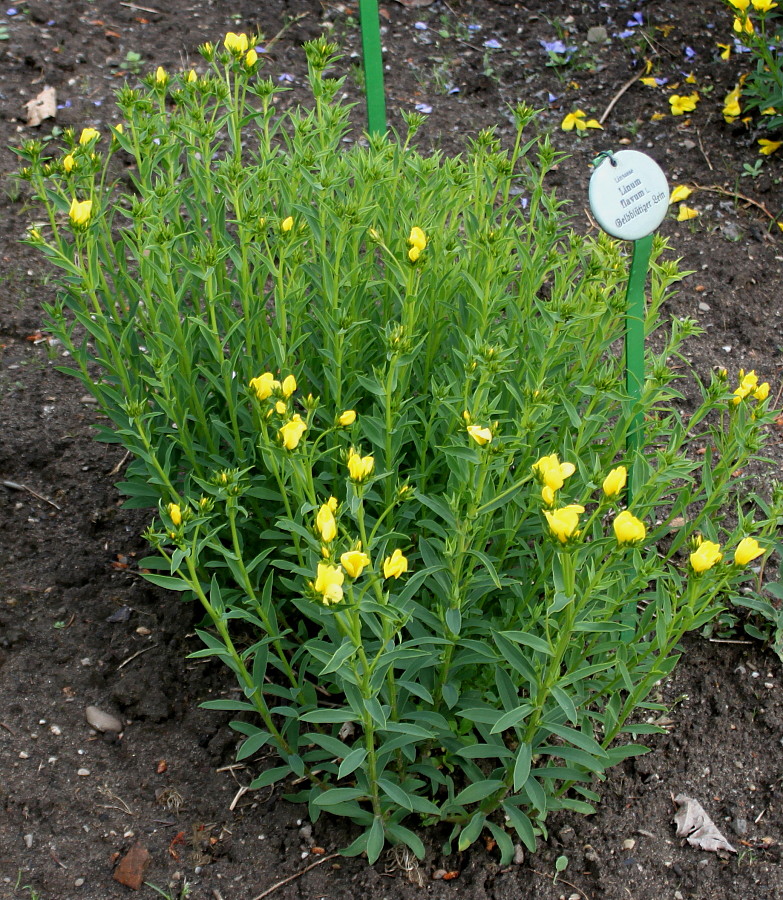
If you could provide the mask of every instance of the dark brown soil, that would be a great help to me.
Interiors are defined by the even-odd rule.
[[[303,809],[280,800],[280,789],[243,793],[264,760],[232,766],[235,742],[224,715],[197,709],[199,702],[232,689],[223,670],[184,659],[197,645],[191,608],[149,586],[135,571],[145,514],[123,510],[114,485],[123,462],[122,450],[90,439],[98,414],[73,381],[55,371],[61,352],[46,341],[41,304],[54,296],[41,260],[17,241],[35,216],[13,179],[6,179],[0,238],[0,593],[0,897],[101,900],[129,895],[112,877],[116,862],[138,840],[151,854],[145,880],[178,896],[184,878],[192,884],[192,897],[248,900],[321,859],[322,864],[274,892],[275,898],[433,897],[643,900],[694,898],[769,900],[782,897],[783,686],[779,659],[739,632],[733,644],[690,638],[682,662],[660,696],[672,704],[669,733],[651,740],[653,752],[609,772],[598,814],[588,818],[561,815],[551,821],[551,838],[521,864],[501,869],[495,852],[480,848],[444,859],[438,833],[425,835],[429,855],[411,872],[391,856],[371,868],[362,859],[327,858],[349,842],[346,826],[324,817],[310,830]],[[689,357],[702,374],[714,365],[753,368],[779,392],[781,367],[781,233],[767,228],[783,204],[778,159],[771,157],[758,177],[739,177],[757,157],[756,131],[723,123],[721,102],[746,60],[720,61],[715,42],[729,40],[731,19],[717,0],[623,3],[490,0],[444,0],[416,9],[388,0],[382,6],[391,122],[400,125],[399,109],[431,106],[421,142],[453,153],[480,128],[497,124],[502,138],[511,133],[506,104],[524,100],[544,110],[537,127],[552,130],[556,147],[572,153],[550,178],[583,230],[592,227],[584,211],[590,161],[598,150],[628,145],[654,155],[674,182],[712,186],[688,200],[702,215],[682,225],[670,218],[662,227],[684,268],[695,270],[666,312],[698,319],[707,332],[689,343]],[[6,148],[33,134],[48,137],[55,122],[25,128],[23,104],[48,84],[58,89],[57,127],[102,125],[116,118],[111,97],[129,50],[142,54],[142,69],[179,69],[200,42],[258,26],[270,39],[269,72],[293,76],[291,104],[299,98],[305,69],[300,44],[329,28],[346,53],[347,91],[360,100],[355,72],[360,46],[355,2],[170,0],[153,5],[81,0],[32,0],[0,14],[9,39],[0,41],[0,146]],[[636,83],[617,101],[601,131],[580,138],[558,130],[563,115],[578,106],[597,118],[638,70],[642,56],[671,84],[693,71],[703,101],[691,118],[650,120],[654,112],[668,112],[667,93]],[[740,852],[727,860],[693,848],[674,836],[672,797],[682,792],[699,799]],[[87,726],[84,709],[93,704],[126,722],[122,737],[106,740]],[[581,49],[569,67],[551,68],[539,41],[559,38]],[[616,38],[634,12],[643,12],[645,37]],[[590,26],[606,26],[610,43],[586,45]],[[778,433],[771,438],[772,474],[779,474],[782,455]],[[17,167],[13,154],[0,150],[3,174]],[[563,877],[554,884],[555,858],[569,858]],[[452,881],[431,880],[437,868],[460,873]]]

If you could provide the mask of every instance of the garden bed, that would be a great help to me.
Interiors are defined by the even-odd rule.
[[[279,881],[321,863],[274,892],[275,897],[435,896],[556,898],[775,897],[783,893],[780,868],[783,702],[779,659],[739,631],[728,644],[689,638],[685,656],[659,697],[674,706],[650,753],[609,770],[596,816],[556,815],[537,853],[504,868],[490,846],[443,857],[440,831],[424,835],[428,853],[422,864],[390,854],[370,868],[363,860],[333,857],[356,833],[326,816],[310,829],[304,807],[281,802],[279,787],[243,792],[266,760],[234,764],[236,741],[225,714],[198,710],[197,704],[233,688],[218,664],[184,657],[199,647],[192,608],[146,584],[136,569],[149,514],[123,510],[115,486],[126,463],[119,448],[90,440],[97,409],[74,381],[56,371],[61,351],[48,340],[40,306],[54,295],[40,256],[18,242],[36,214],[8,178],[6,215],[0,223],[0,346],[0,557],[4,590],[0,603],[0,890],[2,896],[102,900],[129,895],[112,877],[116,863],[137,842],[151,855],[144,879],[163,888],[191,881],[194,897],[252,900]],[[382,5],[390,121],[401,127],[400,108],[429,110],[419,141],[452,154],[479,128],[498,125],[501,139],[513,136],[506,105],[524,101],[544,110],[535,127],[552,129],[555,147],[570,154],[547,179],[570,206],[578,230],[593,228],[585,207],[589,162],[602,149],[625,146],[651,153],[675,184],[702,185],[687,201],[700,215],[684,223],[669,217],[661,229],[690,275],[665,312],[697,319],[707,331],[686,345],[688,359],[705,378],[712,366],[754,369],[779,392],[781,380],[780,230],[767,227],[783,205],[778,162],[773,155],[758,174],[741,177],[758,159],[757,132],[723,122],[722,99],[736,82],[744,60],[721,60],[717,42],[730,42],[731,18],[717,1],[696,9],[668,1],[641,4],[461,2],[409,8],[391,1]],[[52,1],[27,3],[4,15],[8,39],[0,42],[2,147],[59,127],[103,126],[116,120],[112,92],[132,68],[179,70],[185,60],[201,65],[194,48],[227,32],[260,28],[269,39],[268,72],[291,86],[286,105],[303,98],[304,58],[299,45],[328,29],[345,52],[346,91],[357,99],[358,29],[355,5],[298,0],[232,4],[171,2],[159,13],[151,5]],[[697,797],[740,852],[726,859],[692,848],[675,836],[673,795]],[[652,58],[655,73],[672,84],[693,72],[702,100],[692,116],[652,118],[669,110],[667,89],[627,83],[639,73],[639,58]],[[27,129],[23,106],[47,84],[57,88],[57,117]],[[561,119],[577,107],[598,119],[616,99],[601,130],[588,130],[583,138],[559,130]],[[99,735],[88,726],[84,711],[91,704],[120,717],[124,731]],[[552,66],[541,40],[579,47],[568,65]],[[778,474],[783,454],[777,431],[767,447]],[[593,26],[606,27],[608,42],[584,43]],[[566,856],[569,865],[555,884],[555,859]],[[2,150],[3,172],[17,167],[12,152]],[[432,880],[439,869],[456,877]],[[640,11],[644,25],[627,26]]]

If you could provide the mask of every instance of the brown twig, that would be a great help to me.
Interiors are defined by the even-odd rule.
[[[56,509],[61,510],[60,506],[37,492],[28,486],[10,481],[2,481],[0,484],[10,489],[21,491],[26,491],[38,499],[50,505]]]
[[[644,75],[644,70],[641,70],[622,86],[612,99],[599,119],[599,123],[603,125],[616,104],[630,87]]]
[[[267,50],[279,40],[285,33],[288,30],[296,24],[302,19],[309,15],[309,12],[305,12],[297,15],[293,18],[275,35],[267,42],[264,45],[265,49]]]
[[[253,900],[261,900],[269,895],[281,887],[295,880],[314,868],[341,855],[338,852],[324,857],[309,865],[297,873],[276,883],[260,894],[253,898]]]
[[[710,171],[714,171],[714,168],[707,153],[703,143],[700,130],[697,129],[696,131],[699,147],[702,154],[707,164]],[[709,117],[707,123],[709,125]]]
[[[120,5],[135,10],[142,11],[154,14],[161,14],[163,13],[159,10],[138,5],[130,2],[120,2]]]
[[[142,654],[158,646],[159,645],[154,644],[147,647],[143,648],[132,655],[125,660],[117,667],[117,672],[130,662]]]
[[[11,735],[15,736],[17,734],[16,733],[10,726],[3,722],[0,722],[0,727],[1,727],[7,730]]]
[[[717,185],[707,186],[694,184],[694,189],[715,193],[730,197],[736,200],[740,200],[753,206],[759,209],[773,221],[776,221],[776,217],[761,203],[751,198],[736,191],[732,191]]]
[[[131,451],[127,451],[123,457],[113,468],[109,473],[109,476],[114,476],[118,474],[131,455]]]

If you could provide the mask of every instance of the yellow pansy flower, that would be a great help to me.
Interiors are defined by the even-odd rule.
[[[86,145],[92,141],[100,138],[100,133],[95,128],[87,127],[82,130],[79,140],[79,145]]]
[[[391,556],[387,557],[383,563],[383,568],[384,578],[394,577],[395,579],[399,578],[402,574],[408,571],[408,562],[406,558],[399,549],[395,549]]]
[[[604,480],[602,486],[603,493],[608,497],[615,497],[622,491],[626,484],[627,480],[627,471],[626,467],[621,465],[612,469],[608,474]]]
[[[689,561],[694,572],[702,573],[710,569],[722,559],[722,554],[720,550],[720,545],[711,541],[704,541],[689,555]]]
[[[763,155],[770,155],[778,150],[783,144],[781,141],[772,141],[764,138],[757,140],[760,147],[759,153]]]
[[[584,506],[572,504],[552,511],[544,510],[544,514],[547,520],[551,534],[559,541],[564,544],[571,538],[578,536],[579,515],[584,511]]]
[[[467,432],[472,439],[480,446],[484,446],[491,442],[493,435],[491,429],[487,427],[484,427],[475,424],[467,426]]]
[[[257,398],[262,401],[268,399],[274,391],[280,388],[280,382],[276,380],[271,372],[266,372],[250,380],[249,385],[252,390],[255,391]]]
[[[616,538],[619,544],[627,545],[638,543],[644,540],[646,536],[646,526],[641,520],[634,516],[628,510],[624,510],[615,517],[613,524],[613,530]]]
[[[765,552],[756,539],[752,537],[746,537],[741,540],[735,549],[734,558],[734,563],[740,566],[745,566]]]
[[[350,479],[355,482],[360,483],[367,479],[372,473],[374,469],[374,457],[370,455],[361,458],[354,448],[351,448],[347,462],[347,466]]]
[[[74,225],[81,226],[87,225],[90,221],[92,209],[92,200],[77,201],[74,197],[69,210],[69,218]]]
[[[332,508],[329,503],[321,505],[316,518],[316,526],[321,538],[324,543],[331,543],[337,535],[337,525]]]
[[[531,466],[532,470],[543,484],[549,487],[553,490],[558,490],[563,486],[565,479],[571,476],[575,471],[575,464],[568,462],[560,463],[559,459],[557,454],[552,454],[541,458]]]
[[[338,424],[342,427],[348,427],[356,422],[357,415],[355,410],[345,410],[338,418]]]
[[[315,591],[322,595],[324,605],[328,605],[340,602],[343,598],[343,591],[342,586],[344,582],[344,574],[340,567],[329,564],[319,563],[317,569],[317,575],[316,580],[313,586]]]
[[[578,109],[565,116],[561,123],[561,129],[565,131],[571,131],[575,129],[580,132],[590,128],[602,129],[604,127],[595,119],[586,120],[586,114],[582,109]]]
[[[248,37],[245,33],[240,34],[229,32],[224,36],[224,47],[230,52],[239,55],[246,53],[249,47],[249,42]]]
[[[695,91],[689,95],[680,95],[674,94],[669,97],[669,101],[672,115],[683,115],[687,112],[691,112],[695,109],[700,97]]]
[[[361,575],[364,568],[370,565],[370,559],[368,555],[361,550],[361,544],[359,544],[357,549],[343,553],[340,558],[341,565],[350,578],[357,579]]]
[[[298,414],[295,414],[290,421],[286,423],[278,430],[285,449],[290,450],[296,449],[304,433],[307,429],[307,425]]]

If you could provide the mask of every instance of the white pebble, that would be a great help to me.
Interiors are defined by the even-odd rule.
[[[74,882],[74,886],[78,888],[79,887],[83,886],[85,882],[85,878],[77,878]]]
[[[21,751],[19,754],[19,758],[22,759],[29,759],[29,754],[25,751]]]
[[[52,725],[49,730],[52,734],[56,736],[60,736],[62,733],[62,729],[57,725]]]
[[[24,842],[27,848],[31,849],[33,845],[33,834],[25,834],[24,837]]]
[[[90,770],[86,768],[79,768],[77,771],[77,775],[81,777],[86,777],[90,775]]]

